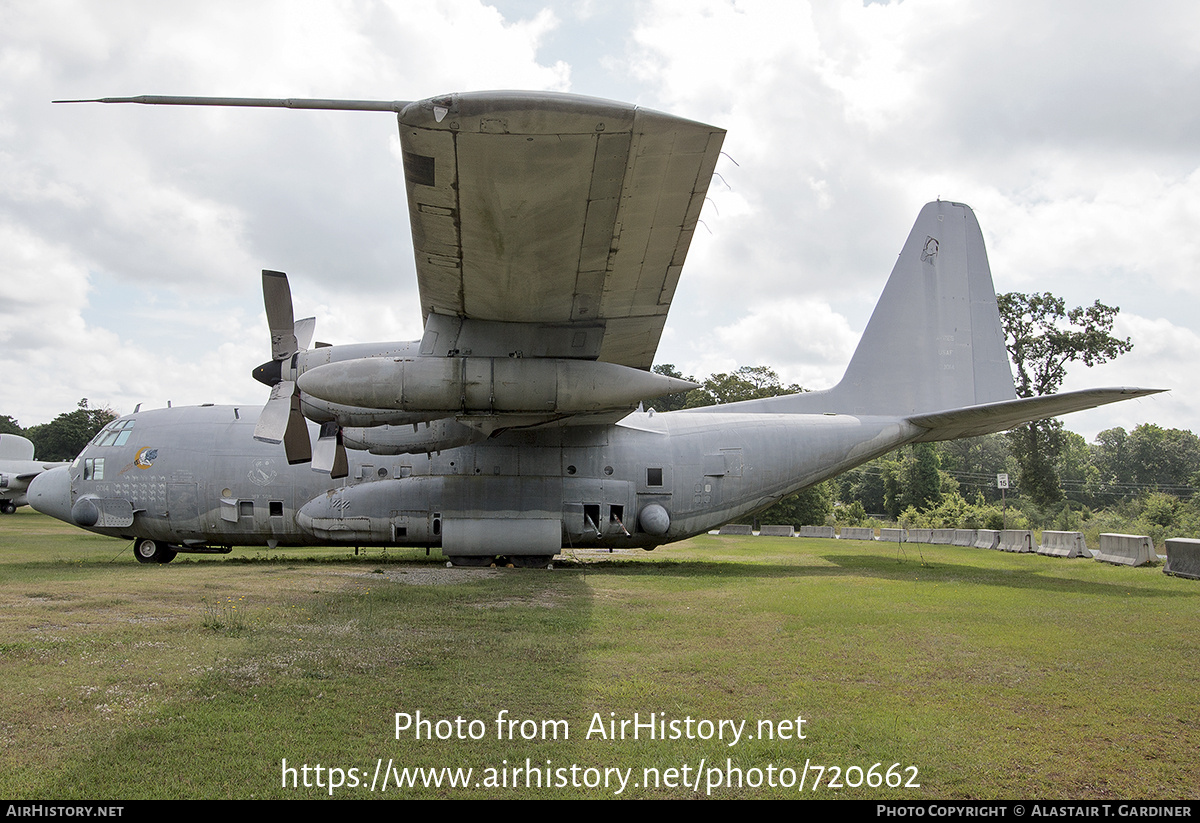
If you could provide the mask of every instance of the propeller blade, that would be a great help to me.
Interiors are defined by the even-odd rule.
[[[291,293],[286,274],[263,269],[262,276],[264,303],[271,336],[272,356],[273,360],[285,360],[299,350],[296,334]]]
[[[295,322],[294,327],[294,332],[297,343],[298,350],[303,351],[309,349],[315,332],[316,317],[308,317]]]
[[[306,422],[300,410],[300,398],[293,381],[283,381],[272,387],[271,394],[256,424],[254,436],[257,440],[274,444],[283,443],[289,464],[308,462],[313,456]]]
[[[255,428],[254,437],[259,441],[277,444],[283,442],[288,428],[293,396],[295,392],[295,381],[282,381],[272,386],[270,396],[260,415]]]
[[[300,399],[299,392],[293,392],[291,399],[290,408],[284,440],[284,448],[286,457],[290,465],[312,461],[312,448],[306,420],[300,410]]]
[[[313,454],[307,423],[301,411],[300,394],[293,380],[282,380],[283,363],[299,351],[307,348],[315,330],[315,317],[295,321],[291,293],[286,274],[269,270],[262,270],[264,304],[271,336],[272,360],[255,369],[252,375],[257,380],[271,386],[271,394],[259,417],[254,435],[257,440],[278,444],[282,441],[288,464],[311,462]],[[336,449],[330,467],[337,469]],[[343,467],[346,463],[343,447],[341,454]],[[339,432],[337,446],[341,444]]]
[[[348,476],[348,462],[341,429],[338,423],[334,422],[321,423],[320,433],[312,459],[312,467],[313,471],[328,472],[332,478],[340,478]]]

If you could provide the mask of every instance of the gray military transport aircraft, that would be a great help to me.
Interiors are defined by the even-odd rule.
[[[283,273],[262,272],[273,358],[252,373],[272,390],[264,408],[202,406],[137,412],[110,423],[70,466],[39,475],[28,490],[33,508],[97,533],[133,540],[138,561],[167,563],[179,552],[228,552],[233,545],[437,546],[453,564],[546,565],[563,547],[654,547],[706,531],[906,444],[989,434],[1026,422],[1159,391],[1112,387],[1027,399],[1016,397],[983,239],[973,212],[963,204],[941,201],[923,207],[842,381],[829,390],[667,413],[640,410],[639,400],[695,387],[649,371],[725,133],[717,128],[625,104],[562,94],[490,91],[405,102],[154,97],[106,98],[99,102],[391,111],[397,113],[425,334],[418,341],[309,348],[314,321],[293,319],[290,288]]]

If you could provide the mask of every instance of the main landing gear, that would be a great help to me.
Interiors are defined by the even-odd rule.
[[[134,545],[134,554],[139,563],[170,563],[176,556],[177,552],[169,548],[165,542],[148,539],[138,539]]]

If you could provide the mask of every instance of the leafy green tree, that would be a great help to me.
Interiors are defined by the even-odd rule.
[[[1147,423],[1128,433],[1120,427],[1099,432],[1092,448],[1092,459],[1098,478],[1098,493],[1106,504],[1121,499],[1129,499],[1147,490],[1158,489],[1185,497],[1191,497],[1200,472],[1200,438],[1188,430],[1170,429]]]
[[[1100,490],[1100,473],[1094,463],[1094,453],[1082,436],[1067,430],[1062,430],[1063,441],[1056,467],[1063,493],[1067,500],[1073,503],[1086,506],[1096,506]]]
[[[931,443],[919,443],[912,447],[910,460],[906,463],[904,476],[905,502],[919,509],[927,508],[940,502],[942,498],[941,481],[937,451]]]
[[[49,423],[33,426],[28,429],[26,435],[35,445],[35,453],[42,461],[61,461],[73,459],[102,428],[118,416],[110,408],[96,409],[89,408],[88,401],[85,397],[79,402],[77,410],[59,415]]]
[[[941,468],[958,483],[964,496],[969,497],[980,495],[988,502],[1000,501],[1002,495],[997,487],[996,475],[1010,472],[1009,462],[1011,455],[1007,438],[1002,433],[950,441],[942,441],[935,444]]]
[[[1123,427],[1117,427],[1099,432],[1092,448],[1092,462],[1099,475],[1099,493],[1105,503],[1129,495],[1134,486],[1132,465],[1129,458],[1129,435]]]
[[[939,470],[937,451],[933,444],[917,444],[874,461],[882,480],[883,494],[883,512],[892,519],[896,519],[909,508],[918,511],[937,504],[942,499],[942,476]]]
[[[1182,492],[1190,494],[1189,486],[1193,475],[1200,470],[1200,439],[1189,430],[1165,429],[1154,424],[1147,423],[1136,427],[1128,437],[1129,455],[1134,482],[1142,488],[1154,487],[1176,494]]]
[[[1048,292],[1029,294],[1012,292],[996,296],[1006,335],[1006,345],[1016,371],[1016,388],[1020,398],[1052,394],[1062,385],[1068,363],[1082,362],[1089,367],[1109,360],[1132,349],[1129,338],[1122,340],[1110,334],[1118,309],[1096,301],[1092,306],[1067,309],[1064,301]],[[1063,497],[1055,464],[1064,445],[1061,423],[1056,420],[1043,420],[1023,425],[1009,433],[1010,446],[1020,466],[1018,484],[1021,493],[1040,505],[1050,505]]]
[[[825,481],[788,496],[764,511],[757,518],[760,523],[786,525],[791,525],[797,528],[806,525],[824,525],[826,520],[833,511],[833,489],[830,481]]]
[[[858,504],[868,513],[881,514],[887,511],[885,503],[885,473],[882,462],[887,458],[877,458],[869,462],[847,472],[835,479],[838,500],[845,505]]]
[[[685,408],[695,408],[796,393],[804,390],[797,384],[784,385],[774,370],[764,366],[742,366],[732,373],[721,373],[712,375],[704,381],[700,389],[693,390],[687,394]]]
[[[7,415],[0,415],[0,434],[11,434],[24,436],[24,431],[19,425],[17,420]]]

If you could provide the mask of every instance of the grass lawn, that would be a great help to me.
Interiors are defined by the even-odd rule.
[[[233,798],[326,796],[345,797],[619,797],[1090,798],[1200,798],[1200,582],[1167,577],[1154,569],[959,548],[828,540],[705,536],[652,552],[570,553],[547,570],[446,569],[437,551],[251,550],[151,566],[136,564],[127,543],[85,534],[26,509],[0,520],[0,797],[35,799]],[[437,770],[443,785],[425,787],[417,769]]]

